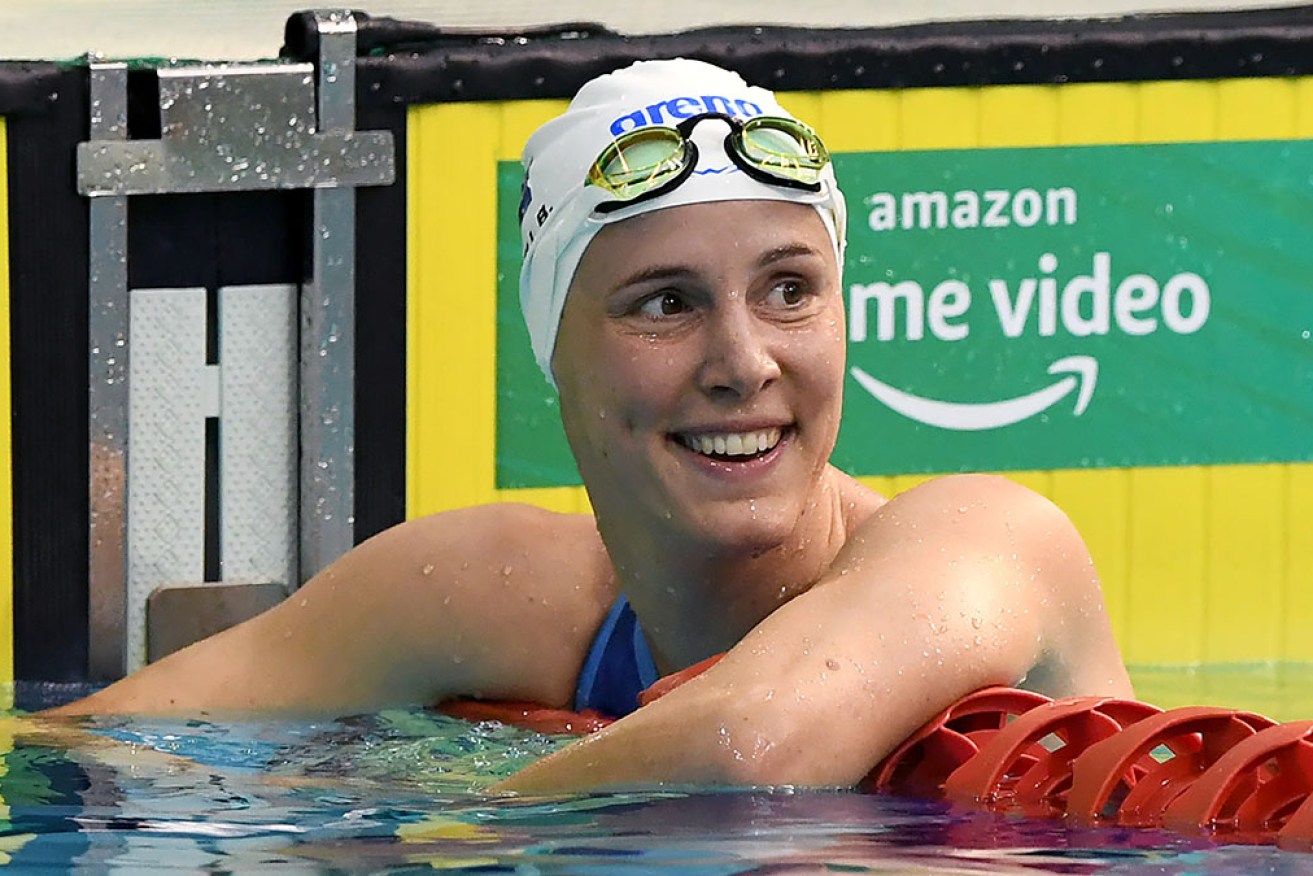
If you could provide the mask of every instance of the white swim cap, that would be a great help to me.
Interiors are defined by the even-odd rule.
[[[603,214],[595,211],[599,204],[615,198],[602,187],[585,185],[588,172],[606,147],[624,132],[652,125],[674,126],[686,118],[716,112],[745,121],[762,115],[793,119],[766,89],[747,85],[739,75],[707,63],[685,59],[640,62],[587,82],[563,114],[542,126],[531,136],[524,150],[525,184],[520,206],[523,255],[520,284],[521,307],[537,363],[554,387],[551,361],[567,293],[580,259],[593,236],[605,225],[654,210],[695,203],[736,200],[778,200],[814,205],[832,238],[838,263],[842,265],[847,208],[828,164],[822,173],[818,192],[758,180],[741,170],[725,151],[726,122],[710,119],[696,124],[691,135],[699,156],[694,172],[670,191]]]

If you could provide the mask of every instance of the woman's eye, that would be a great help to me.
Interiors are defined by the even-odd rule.
[[[651,296],[639,303],[638,312],[647,318],[658,319],[679,315],[688,309],[686,302],[678,294],[671,292],[662,292]]]
[[[768,298],[770,304],[787,308],[795,308],[804,303],[808,296],[807,288],[801,283],[796,281],[786,281],[778,284],[771,289]]]

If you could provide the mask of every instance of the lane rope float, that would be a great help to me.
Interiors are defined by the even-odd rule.
[[[989,687],[966,696],[934,717],[883,758],[857,786],[863,792],[916,796],[999,813],[1065,819],[1081,825],[1162,828],[1187,833],[1205,833],[1224,843],[1272,844],[1291,851],[1313,852],[1313,721],[1279,723],[1250,711],[1198,706],[1165,710],[1134,700],[1100,697],[1052,698],[1015,688]],[[543,733],[588,735],[616,720],[596,711],[575,712],[524,702],[453,700],[436,706],[441,713],[473,721],[495,721]],[[658,680],[638,696],[642,708],[716,664],[719,655]]]

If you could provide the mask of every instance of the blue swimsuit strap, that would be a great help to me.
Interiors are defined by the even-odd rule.
[[[580,673],[575,698],[575,710],[593,709],[614,717],[622,717],[638,708],[637,695],[658,679],[657,669],[637,619],[626,598],[621,594],[611,608],[596,634]]]

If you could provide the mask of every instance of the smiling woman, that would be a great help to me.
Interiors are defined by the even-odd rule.
[[[513,776],[505,789],[552,790],[668,782],[851,785],[925,720],[982,685],[1020,683],[1047,695],[1130,695],[1088,552],[1064,515],[1046,500],[1006,480],[969,475],[938,479],[887,500],[832,466],[845,371],[842,257],[846,213],[824,145],[767,92],[707,63],[677,60],[640,63],[587,83],[566,112],[540,129],[526,146],[521,302],[538,362],[560,392],[563,420],[596,515],[563,515],[518,505],[479,506],[411,521],[369,539],[270,612],[173,655],[59,713],[182,712],[265,709],[343,712],[464,697],[529,700],[555,708],[598,709],[621,720]],[[708,671],[640,710],[637,693],[657,677],[726,652]]]
[[[797,526],[816,486],[826,478],[827,460],[837,435],[844,361],[842,305],[831,239],[814,211],[803,205],[757,200],[689,205],[656,211],[604,229],[581,261],[565,310],[555,361],[567,436],[589,490],[604,538],[609,527],[638,531],[663,520],[693,542],[757,545],[765,551],[789,539],[812,540],[825,534]],[[634,557],[631,565],[646,564],[653,574],[687,578],[667,556]],[[682,614],[687,607],[663,599],[664,609]],[[868,495],[858,514],[874,511],[875,496]],[[616,541],[628,546],[636,540],[618,535]]]

